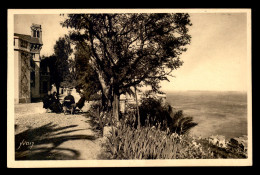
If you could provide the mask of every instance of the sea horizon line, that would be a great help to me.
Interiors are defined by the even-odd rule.
[[[161,91],[166,93],[177,92],[227,92],[242,93],[246,93],[249,91],[239,90],[163,90]]]

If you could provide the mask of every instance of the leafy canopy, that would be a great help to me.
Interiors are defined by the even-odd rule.
[[[43,56],[44,61],[47,66],[49,67],[50,71],[50,76],[51,84],[55,84],[58,89],[63,81],[65,81],[66,82],[68,78],[66,77],[70,77],[70,72],[69,67],[70,69],[69,60],[68,61],[69,57],[72,54],[73,50],[72,50],[69,38],[66,34],[64,37],[60,37],[56,42],[54,46],[54,52],[51,56],[45,57],[47,56]]]
[[[80,43],[85,43],[85,47],[91,52],[89,63],[98,75],[97,77],[102,87],[104,93],[111,93],[116,90],[120,94],[125,93],[131,87],[135,86],[150,85],[154,91],[159,91],[159,82],[163,80],[168,80],[167,76],[171,75],[171,72],[181,66],[183,62],[181,61],[179,56],[186,51],[185,46],[190,43],[191,36],[188,33],[188,26],[191,25],[188,14],[179,13],[175,14],[168,14],[138,13],[134,14],[69,14],[68,19],[63,22],[63,27],[70,27],[76,29],[71,34],[71,39]]]
[[[90,100],[96,97],[98,91],[101,90],[101,87],[99,82],[97,78],[96,79],[97,75],[93,68],[92,68],[88,62],[89,62],[90,58],[90,53],[85,43],[79,44],[80,43],[76,43],[75,46],[74,50],[75,50],[74,54],[75,56],[74,63],[75,67],[76,77],[77,82],[76,87],[78,90],[82,89],[87,100]]]

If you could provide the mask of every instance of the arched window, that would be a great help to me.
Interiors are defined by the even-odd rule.
[[[39,39],[40,36],[39,31],[37,31],[37,36]]]
[[[33,37],[36,37],[36,30],[33,30]]]

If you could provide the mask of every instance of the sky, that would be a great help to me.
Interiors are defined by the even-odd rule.
[[[58,14],[40,14],[36,15],[28,14],[22,14],[17,15],[14,15],[14,33],[24,34],[31,35],[31,31],[30,27],[32,23],[39,24],[40,24],[42,28],[42,36],[43,46],[41,51],[41,55],[49,56],[53,54],[54,51],[53,48],[57,40],[61,37],[68,33],[69,30],[67,28],[63,28],[60,24],[63,20],[64,21],[65,17],[61,16]]]
[[[161,83],[161,90],[165,91],[184,90],[202,90],[225,91],[247,91],[247,18],[246,13],[190,13],[190,18],[192,25],[189,29],[189,33],[191,36],[191,43],[188,47],[187,51],[180,56],[184,63],[181,67],[173,72],[174,77],[169,77],[170,82],[165,81]],[[50,56],[53,52],[53,47],[58,38],[68,33],[68,29],[61,27],[60,22],[64,20],[64,17],[56,14],[26,15],[22,15],[14,15],[14,32],[17,33],[30,35],[30,27],[32,23],[42,24],[43,46],[41,51],[41,55]]]
[[[247,18],[245,13],[234,14],[219,14],[213,13],[211,14],[190,14],[190,18],[193,25],[190,27],[191,43],[188,47],[188,51],[181,55],[181,58],[184,62],[183,66],[176,70],[173,74],[175,78],[170,77],[170,83],[164,81],[161,85],[163,90],[167,91],[174,90],[202,90],[225,91],[247,91]]]

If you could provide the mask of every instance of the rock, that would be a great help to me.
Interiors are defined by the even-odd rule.
[[[243,137],[239,137],[231,138],[229,142],[229,145],[234,148],[240,148],[244,151],[247,151],[248,147],[248,137],[245,135],[241,136]]]
[[[217,136],[213,136],[209,137],[209,142],[214,145],[224,148],[228,147],[227,146],[227,143],[225,137],[226,136],[219,135],[215,135]]]

